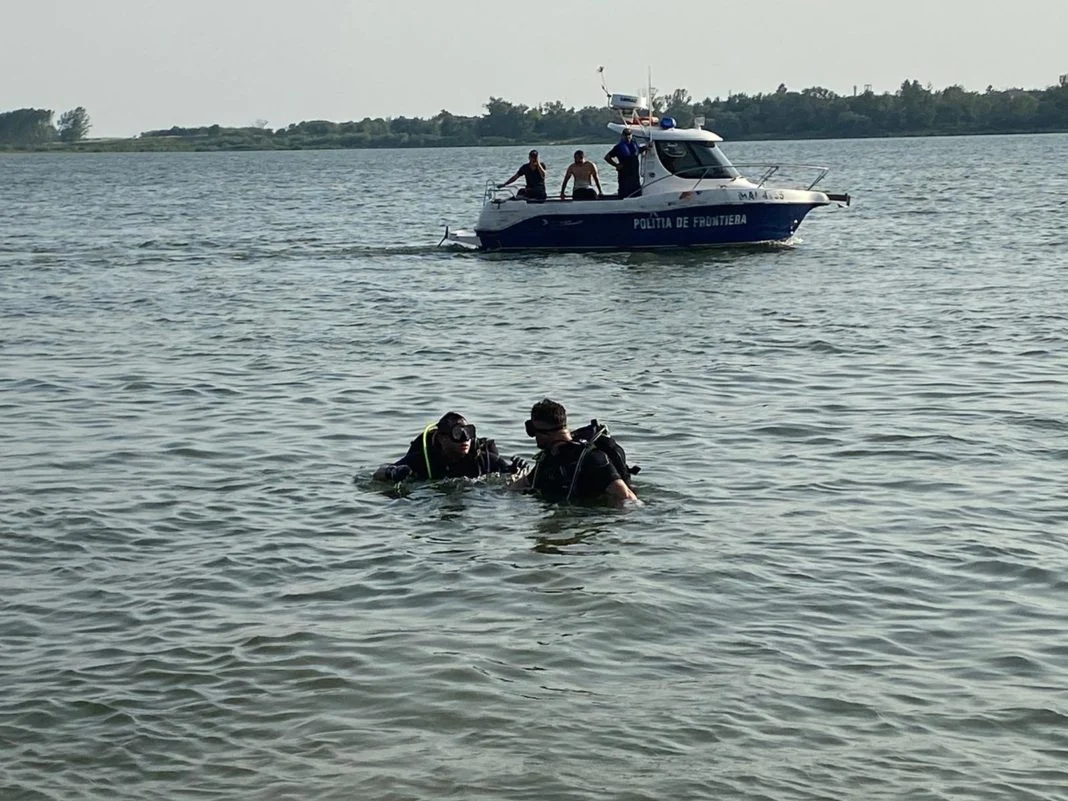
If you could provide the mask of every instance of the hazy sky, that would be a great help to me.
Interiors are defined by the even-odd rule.
[[[261,118],[274,128],[309,119],[340,121],[380,116],[432,116],[443,108],[460,115],[481,114],[490,95],[529,105],[557,99],[575,108],[604,102],[595,68],[604,64],[610,90],[632,92],[646,83],[648,70],[660,92],[685,87],[696,97],[773,91],[781,81],[794,90],[817,85],[844,94],[870,83],[876,92],[893,91],[907,78],[939,88],[958,83],[970,90],[1013,87],[1044,88],[1068,71],[1068,0],[745,0],[725,3],[706,0],[531,0],[299,0],[0,0],[0,111],[29,107],[62,111],[80,105],[87,107],[95,136],[125,136],[174,125],[248,125]]]

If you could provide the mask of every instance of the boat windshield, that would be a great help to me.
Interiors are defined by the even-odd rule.
[[[660,161],[669,172],[683,178],[706,179],[732,179],[740,176],[739,172],[730,162],[714,142],[658,141],[655,146]]]

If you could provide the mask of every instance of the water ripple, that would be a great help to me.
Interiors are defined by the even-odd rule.
[[[850,210],[817,210],[794,247],[730,252],[483,257],[435,247],[443,225],[473,222],[483,174],[513,172],[520,150],[445,151],[1,156],[12,203],[0,204],[0,460],[0,571],[6,591],[0,605],[0,798],[512,798],[1058,799],[1068,782],[1068,648],[1061,637],[1068,580],[1068,496],[1059,470],[1068,454],[1066,297],[1057,253],[1065,251],[1058,204],[998,208],[988,186],[1050,179],[1048,165],[1063,163],[1068,136],[733,144],[736,159],[829,162],[860,201]],[[543,395],[561,398],[577,420],[605,420],[638,464],[642,508],[560,508],[507,491],[500,480],[387,487],[370,474],[448,407],[462,410],[507,453],[531,454],[520,420]],[[544,150],[551,165],[566,163],[570,146]],[[910,176],[923,173],[931,189],[917,195]],[[426,181],[397,186],[397,169]]]

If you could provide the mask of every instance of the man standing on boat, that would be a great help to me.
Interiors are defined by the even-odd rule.
[[[595,199],[603,194],[596,166],[592,162],[586,161],[583,150],[577,150],[574,154],[574,163],[568,166],[560,192],[560,200],[564,199],[567,185],[570,179],[574,176],[574,188],[572,194],[573,200],[580,200]],[[590,183],[596,184],[596,193]]]
[[[606,154],[605,161],[614,167],[618,174],[618,195],[620,199],[641,194],[640,181],[640,154],[645,152],[647,146],[639,146],[633,140],[632,131],[628,128],[624,128],[619,142]]]
[[[498,185],[498,189],[509,185],[521,176],[525,178],[526,186],[517,192],[517,197],[544,201],[546,197],[546,166],[539,160],[538,150],[531,150],[528,157],[528,162],[522,165],[512,177],[502,184]]]

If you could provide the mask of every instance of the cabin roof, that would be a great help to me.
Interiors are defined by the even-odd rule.
[[[629,128],[636,139],[650,139],[656,141],[690,141],[719,142],[723,141],[722,137],[715,133],[701,128],[673,128],[665,129],[656,124],[650,125],[616,123],[608,123],[607,127],[620,135],[625,128]]]

